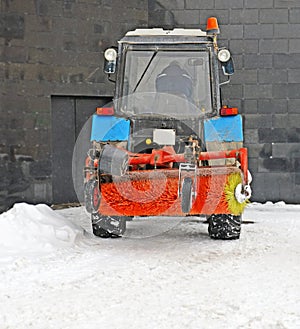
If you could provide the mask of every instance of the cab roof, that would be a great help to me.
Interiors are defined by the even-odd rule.
[[[176,28],[172,30],[165,30],[161,28],[154,28],[150,29],[135,29],[137,30],[127,32],[125,36],[118,43],[133,44],[179,44],[190,43],[188,44],[208,43],[212,42],[212,36],[208,34],[200,29],[190,29]]]
[[[202,31],[201,29],[190,29],[176,28],[172,30],[165,30],[161,28],[154,28],[150,29],[136,29],[132,31],[127,32],[125,36],[169,36],[167,35],[174,36],[200,36],[204,37],[208,35],[207,34],[206,31]]]

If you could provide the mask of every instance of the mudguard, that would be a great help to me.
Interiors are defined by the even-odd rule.
[[[220,117],[216,117],[208,119],[204,121],[204,136],[205,142],[243,142],[243,132],[242,115],[235,115],[237,116]]]
[[[114,141],[126,141],[129,139],[130,129],[130,121],[123,118],[119,118],[114,116],[100,116],[95,113],[92,118],[91,141],[103,142]]]

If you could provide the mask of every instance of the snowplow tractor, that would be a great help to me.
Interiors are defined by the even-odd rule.
[[[170,221],[176,216],[206,216],[208,223],[208,233],[212,239],[239,239],[241,229],[241,215],[251,196],[247,149],[243,147],[243,122],[237,108],[223,104],[221,98],[221,88],[229,82],[234,70],[233,61],[229,50],[218,46],[217,39],[219,28],[215,18],[209,18],[206,30],[194,29],[138,29],[127,33],[118,43],[118,48],[108,48],[104,54],[105,60],[104,71],[115,84],[115,93],[113,103],[106,107],[97,108],[92,118],[91,145],[85,164],[84,179],[85,206],[91,217],[94,234],[103,238],[123,236],[127,220],[140,216],[166,216]]]

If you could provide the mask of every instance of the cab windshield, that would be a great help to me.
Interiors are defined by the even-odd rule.
[[[211,87],[211,83],[209,63],[209,52],[201,50],[184,51],[172,50],[128,50],[126,54],[124,76],[122,90],[122,102],[121,111],[128,114],[143,114],[147,113],[181,115],[195,115],[204,114],[212,112]]]

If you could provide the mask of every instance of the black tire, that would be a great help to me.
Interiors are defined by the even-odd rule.
[[[121,236],[125,232],[126,228],[126,217],[122,216],[103,216],[98,213],[93,213],[91,216],[92,220],[92,224],[93,234],[96,236],[103,238],[116,238]]]
[[[228,240],[239,239],[241,230],[241,216],[236,216],[228,214],[214,214],[207,218],[208,222],[208,230],[209,236],[213,239]]]
[[[90,213],[97,212],[100,204],[101,196],[98,183],[95,179],[91,179],[85,184],[84,189],[84,197],[85,207],[88,213]]]
[[[192,184],[193,182],[191,178],[189,177],[185,177],[182,184],[181,197],[181,209],[183,213],[189,213],[192,205]]]

